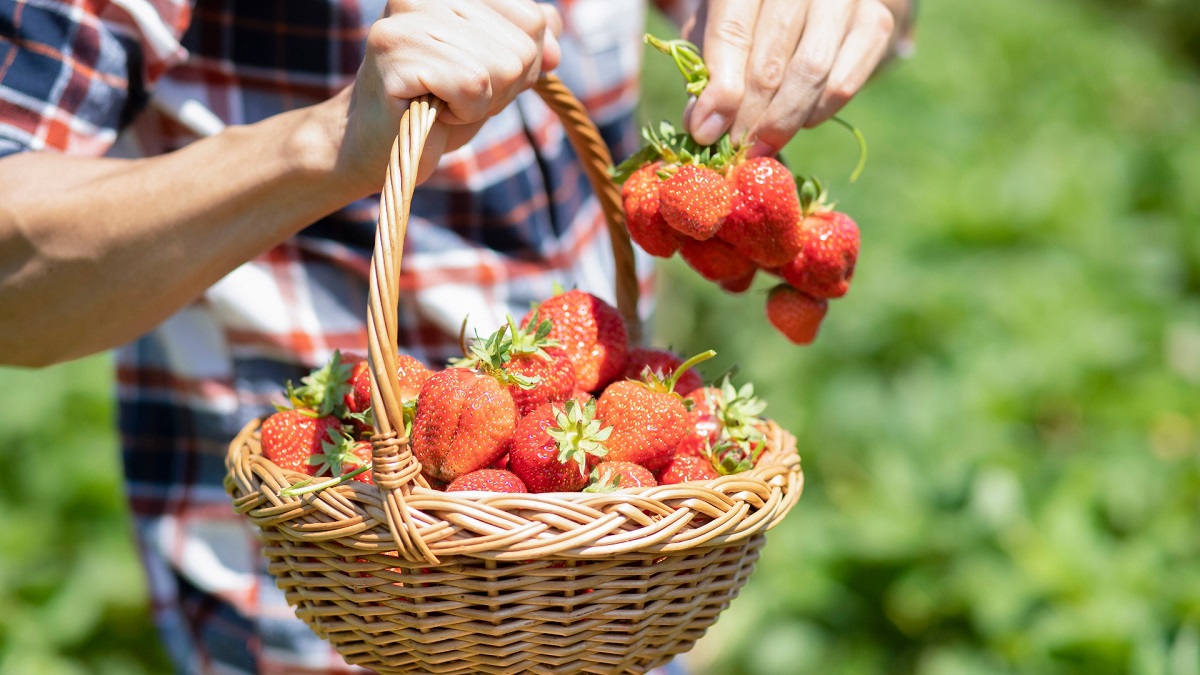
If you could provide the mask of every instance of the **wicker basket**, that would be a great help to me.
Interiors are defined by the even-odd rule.
[[[396,312],[401,251],[420,153],[437,112],[435,100],[415,101],[403,119],[386,176],[372,266],[368,316],[369,358],[378,436],[373,439],[374,485],[351,482],[291,499],[279,496],[280,491],[307,476],[281,469],[262,456],[257,421],[248,425],[229,447],[225,485],[236,510],[258,527],[270,571],[301,619],[352,663],[383,672],[476,673],[642,673],[691,648],[734,597],[753,569],[767,530],[779,522],[799,498],[804,483],[793,436],[772,424],[767,450],[754,470],[709,481],[622,490],[607,494],[569,493],[538,494],[444,493],[429,488],[402,434],[402,408],[392,377],[377,377],[397,370]],[[609,153],[578,101],[555,78],[544,78],[537,90],[563,121],[570,141],[580,155],[608,219],[618,270],[617,305],[637,336],[637,286],[631,245],[624,226],[619,192],[608,177]]]

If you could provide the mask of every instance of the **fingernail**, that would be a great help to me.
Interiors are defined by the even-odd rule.
[[[778,149],[762,141],[756,141],[752,146],[748,152],[748,157],[768,157],[778,155]]]
[[[725,131],[728,126],[729,122],[728,118],[720,113],[712,113],[702,120],[693,130],[692,134],[696,141],[702,145],[709,145],[715,143]]]

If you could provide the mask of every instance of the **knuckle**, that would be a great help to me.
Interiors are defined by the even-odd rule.
[[[741,50],[749,51],[752,43],[753,31],[749,25],[740,20],[723,21],[714,29],[716,39]]]
[[[777,54],[770,54],[757,61],[748,76],[749,82],[753,88],[765,91],[775,91],[782,85],[786,68],[786,61]]]
[[[872,26],[876,32],[884,36],[890,36],[894,31],[896,27],[896,18],[893,12],[887,7],[881,3],[868,3],[862,10],[868,13],[865,18],[869,26]]]
[[[822,83],[827,79],[833,64],[834,56],[833,51],[829,49],[808,50],[798,54],[794,63],[796,74],[803,83],[810,85],[816,85]]]

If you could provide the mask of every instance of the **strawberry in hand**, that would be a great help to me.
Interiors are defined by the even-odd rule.
[[[815,340],[819,327],[827,312],[829,301],[810,296],[785,283],[776,286],[769,292],[765,310],[769,322],[792,343],[799,345],[811,344]]]
[[[827,193],[817,179],[807,179],[800,187],[803,217],[797,230],[801,248],[793,258],[773,271],[795,288],[815,298],[840,298],[846,294],[853,276],[860,247],[860,234],[858,226],[848,215],[834,210],[833,205],[826,203]]]

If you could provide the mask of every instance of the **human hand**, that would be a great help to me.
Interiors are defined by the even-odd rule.
[[[682,34],[700,47],[709,70],[710,83],[685,114],[685,124],[699,144],[712,144],[727,130],[737,140],[746,137],[752,144],[751,155],[775,155],[802,128],[812,128],[836,114],[862,87],[891,50],[899,22],[889,5],[908,4],[871,0],[708,0],[685,26]]]
[[[486,120],[508,105],[518,93],[533,85],[541,73],[557,67],[560,53],[557,38],[561,32],[562,20],[553,6],[528,0],[389,0],[382,18],[372,26],[367,39],[366,55],[352,87],[343,95],[346,112],[338,157],[339,169],[353,179],[378,188],[399,122],[411,99],[429,93],[444,102],[423,151],[417,179],[422,181],[433,169],[442,153],[465,144]]]

